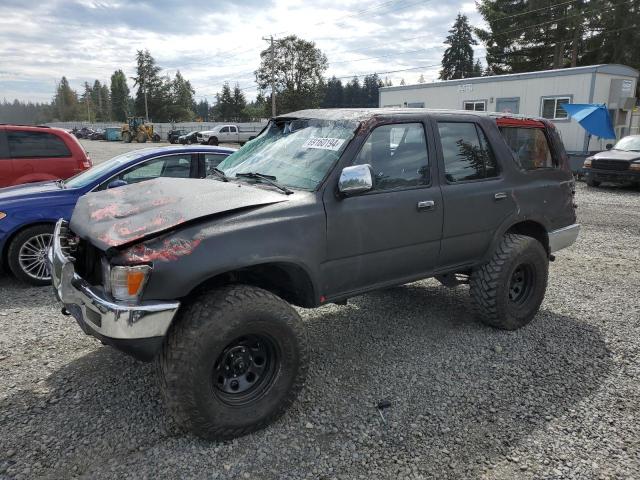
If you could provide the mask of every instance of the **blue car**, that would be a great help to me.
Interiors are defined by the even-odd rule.
[[[190,178],[204,178],[225,158],[236,150],[229,148],[201,146],[183,146],[179,147],[159,147],[135,150],[113,158],[66,180],[41,182],[0,189],[0,263],[20,280],[32,285],[45,285],[50,283],[46,252],[50,243],[55,222],[60,218],[70,219],[72,212],[79,197],[88,192],[102,190],[161,177]]]

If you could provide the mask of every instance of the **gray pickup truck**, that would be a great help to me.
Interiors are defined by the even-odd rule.
[[[545,293],[549,262],[557,251],[572,244],[578,235],[574,201],[574,182],[561,141],[552,123],[542,120],[468,112],[415,109],[304,110],[273,118],[259,137],[225,159],[208,179],[161,179],[91,194],[80,198],[70,222],[58,221],[50,254],[54,289],[65,314],[74,316],[84,332],[140,359],[155,361],[166,406],[180,424],[203,438],[222,439],[238,436],[268,425],[288,409],[302,386],[309,363],[304,329],[294,305],[309,308],[339,302],[373,290],[433,277],[449,287],[467,283],[480,321],[493,327],[512,330],[528,324],[535,317]]]

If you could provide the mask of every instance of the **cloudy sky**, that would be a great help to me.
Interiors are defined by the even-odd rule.
[[[195,88],[197,101],[205,98],[211,101],[223,82],[238,83],[250,99],[256,94],[253,72],[259,64],[259,52],[268,45],[261,37],[272,35],[278,37],[294,34],[314,42],[327,55],[329,63],[328,76],[346,77],[376,72],[388,77],[397,85],[402,77],[408,83],[414,83],[422,73],[427,81],[436,79],[444,48],[443,41],[457,13],[466,13],[472,25],[481,25],[481,19],[472,0],[377,0],[370,2],[347,0],[284,1],[258,0],[221,1],[217,0],[175,1],[101,0],[45,0],[35,8],[32,2],[21,0],[0,0],[0,98],[47,102],[52,98],[56,82],[65,74],[73,88],[79,89],[85,81],[108,81],[114,70],[120,68],[130,77],[134,75],[136,49],[148,48],[165,73],[172,75],[179,69]],[[484,50],[478,45],[475,56],[483,58]]]

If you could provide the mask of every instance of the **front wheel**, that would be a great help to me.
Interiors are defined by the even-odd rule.
[[[540,242],[531,237],[515,234],[506,234],[498,246],[492,258],[488,263],[473,271],[470,280],[470,292],[481,321],[493,327],[508,330],[514,330],[522,327],[529,323],[537,313],[545,295],[548,276],[548,257],[546,251]]]
[[[216,146],[220,145],[219,144],[218,138],[214,137],[211,137],[208,141],[208,145]]]
[[[601,182],[596,180],[592,178],[588,178],[586,184],[590,187],[599,187],[601,183]]]
[[[219,440],[237,437],[265,427],[280,417],[293,402],[303,384],[307,368],[306,341],[300,317],[295,310],[277,296],[259,288],[243,285],[230,285],[202,294],[184,309],[168,334],[156,364],[162,394],[169,410],[177,422],[202,438]]]
[[[11,242],[8,251],[8,264],[11,271],[17,279],[25,283],[35,286],[43,286],[51,283],[51,276],[47,256],[47,252],[53,237],[53,225],[36,225],[22,230]]]

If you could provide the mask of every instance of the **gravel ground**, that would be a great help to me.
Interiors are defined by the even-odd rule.
[[[300,310],[310,335],[311,367],[307,385],[296,404],[281,420],[264,431],[225,443],[208,443],[183,433],[165,416],[151,365],[139,363],[84,335],[71,319],[61,316],[49,289],[24,288],[5,276],[0,281],[0,478],[93,478],[323,479],[470,478],[493,479],[587,479],[640,478],[639,374],[640,348],[639,264],[640,192],[621,188],[590,189],[580,184],[577,191],[583,230],[578,242],[551,264],[550,283],[542,309],[533,324],[517,332],[497,331],[480,325],[470,315],[471,305],[466,286],[448,290],[431,280],[373,293],[351,300],[347,306],[330,305],[316,310]],[[382,398],[392,401],[383,421],[375,406]]]
[[[154,143],[151,142],[139,144],[134,142],[130,143],[105,141],[96,141],[84,139],[80,139],[80,142],[88,153],[94,164],[98,164],[120,154],[133,150],[163,146],[170,146],[172,145],[165,141]],[[236,144],[221,144],[220,146],[235,148],[240,147]]]

